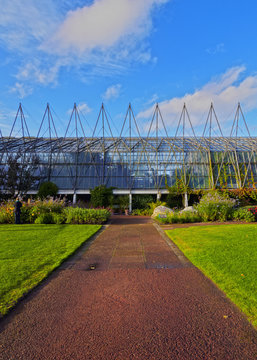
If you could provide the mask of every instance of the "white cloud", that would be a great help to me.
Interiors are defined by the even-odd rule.
[[[21,52],[26,52],[31,50],[30,46],[32,43],[36,44],[44,40],[48,35],[50,31],[54,31],[56,22],[60,22],[58,12],[53,0],[46,0],[43,2],[36,2],[33,0],[11,0],[13,1],[0,0],[0,6],[1,10],[0,17],[0,41],[4,43],[8,48],[18,50]]]
[[[41,84],[41,85],[56,84],[58,72],[62,65],[62,62],[58,61],[57,61],[52,65],[53,64],[48,64],[47,68],[43,65],[39,59],[35,58],[35,59],[31,60],[20,67],[18,72],[16,76],[17,80],[21,81],[22,82],[35,82]]]
[[[78,103],[78,108],[81,113],[86,114],[90,113],[92,110],[88,105],[87,103],[80,103],[79,105]]]
[[[152,30],[152,15],[156,8],[172,0],[65,0],[58,2],[51,0],[38,1],[30,0],[14,0],[10,1],[0,0],[0,44],[9,50],[10,55],[14,54],[18,64],[17,83],[12,87],[18,89],[26,85],[33,89],[35,85],[39,84],[44,86],[57,83],[60,68],[74,69],[79,73],[82,81],[91,77],[124,73],[132,64],[139,63],[144,64],[150,61],[156,61],[151,52],[147,39]],[[25,96],[21,89],[20,95]]]
[[[9,92],[12,93],[17,94],[18,98],[21,99],[22,99],[28,96],[28,95],[32,94],[33,90],[33,88],[22,83],[18,82],[16,82],[13,87],[10,88]]]
[[[80,54],[97,49],[105,50],[114,46],[121,42],[126,42],[130,43],[148,35],[151,28],[151,12],[155,5],[159,5],[170,0],[96,0],[89,5],[82,7],[68,13],[66,18],[57,30],[51,39],[44,44],[43,48],[53,53],[64,54],[68,52],[79,52]]]
[[[208,111],[212,101],[218,116],[221,116],[223,121],[228,120],[227,118],[236,107],[239,101],[242,105],[244,110],[247,111],[251,110],[257,107],[257,75],[249,76],[243,79],[240,79],[240,75],[245,71],[245,66],[235,67],[228,69],[224,74],[209,82],[200,89],[191,94],[186,94],[182,97],[178,98],[177,97],[165,100],[159,103],[159,106],[165,122],[166,126],[177,126],[176,122],[185,102],[191,119],[191,120],[194,125],[200,125],[206,121]],[[154,110],[153,105],[147,109],[139,113],[137,117],[144,119],[151,118]]]
[[[77,104],[77,108],[81,114],[85,115],[91,112],[92,110],[87,103],[83,102],[85,103],[81,103]],[[71,115],[71,114],[73,110],[73,108],[70,108],[67,112],[67,114]]]
[[[118,98],[120,96],[121,86],[120,84],[116,84],[116,85],[111,86],[107,88],[105,92],[102,96],[104,100],[109,101],[107,100]]]

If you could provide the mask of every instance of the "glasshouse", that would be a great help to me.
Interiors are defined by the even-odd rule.
[[[10,157],[16,157],[20,163],[30,164],[37,157],[37,166],[32,170],[37,174],[39,181],[33,185],[29,192],[36,192],[39,184],[45,181],[51,181],[57,185],[60,194],[89,194],[91,189],[101,185],[114,188],[117,194],[161,194],[167,192],[167,186],[172,186],[179,179],[187,186],[193,189],[210,189],[218,187],[225,187],[229,189],[241,188],[245,186],[255,188],[257,181],[257,138],[250,135],[246,122],[239,103],[235,116],[230,136],[224,137],[214,109],[211,104],[202,136],[196,136],[186,106],[184,105],[177,127],[176,133],[170,136],[166,129],[158,104],[156,105],[147,135],[141,136],[131,105],[129,105],[119,136],[114,136],[107,114],[103,105],[99,113],[93,133],[85,134],[79,111],[75,103],[64,137],[58,137],[49,104],[46,109],[37,136],[30,136],[29,131],[21,105],[20,105],[9,136],[0,135],[0,164],[2,170],[9,166]],[[246,136],[239,135],[239,130],[243,125],[246,130]],[[186,127],[190,129],[191,135],[187,135]]]

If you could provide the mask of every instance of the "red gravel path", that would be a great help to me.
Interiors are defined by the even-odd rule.
[[[127,217],[116,217],[112,225],[102,232],[80,259],[52,275],[49,280],[20,302],[16,309],[0,322],[0,360],[38,360],[42,359],[51,360],[110,360],[149,359],[153,360],[170,359],[189,359],[252,360],[257,358],[257,333],[238,310],[225,297],[219,290],[194,267],[178,258],[157,231],[154,226],[145,219]],[[87,271],[94,264],[95,270]]]

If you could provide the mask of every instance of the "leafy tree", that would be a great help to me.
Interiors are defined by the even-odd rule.
[[[47,197],[48,196],[54,197],[56,196],[58,192],[58,188],[57,185],[50,181],[48,181],[43,183],[42,183],[39,188],[39,190],[37,194],[39,198],[43,199]]]
[[[175,205],[176,206],[180,207],[181,202],[185,206],[187,206],[187,201],[189,201],[185,199],[189,198],[190,194],[193,190],[186,184],[185,183],[183,179],[177,177],[176,180],[175,184],[172,186],[168,186],[166,182],[166,188],[169,192],[169,193],[167,197],[167,204],[172,207]]]
[[[113,204],[113,189],[112,187],[108,188],[104,185],[100,185],[91,190],[90,189],[91,197],[91,203],[93,206],[94,207],[105,207],[112,206]]]
[[[144,209],[148,208],[148,204],[155,201],[153,195],[143,194],[145,195],[141,194],[139,195],[133,195],[132,200],[132,208],[135,209]]]
[[[24,195],[33,187],[38,185],[39,180],[39,176],[36,175],[37,169],[38,171],[39,160],[38,156],[31,154],[32,155],[23,154],[20,152],[8,155],[7,159],[6,164],[1,166],[0,171],[0,190],[2,197],[14,197],[17,195]]]
[[[122,195],[118,197],[118,200],[120,209],[124,211],[125,210],[129,208],[129,196],[127,195]]]

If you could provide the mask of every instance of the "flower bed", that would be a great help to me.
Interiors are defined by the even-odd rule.
[[[65,202],[62,200],[58,200],[49,199],[43,201],[39,200],[29,203],[23,202],[23,205],[21,209],[21,223],[52,224],[62,224],[66,223],[71,224],[101,224],[107,221],[110,215],[109,211],[105,209],[86,209],[69,207],[65,207]],[[14,201],[9,201],[0,205],[0,224],[9,224],[14,223]]]

